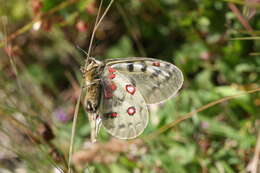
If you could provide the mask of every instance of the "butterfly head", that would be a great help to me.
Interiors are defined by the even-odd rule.
[[[86,59],[85,65],[81,67],[81,71],[83,75],[83,77],[85,77],[91,74],[95,73],[99,71],[102,66],[103,68],[103,62],[99,61],[92,57],[89,57],[87,61]]]

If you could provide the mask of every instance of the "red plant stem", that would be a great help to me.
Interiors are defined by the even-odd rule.
[[[235,15],[239,21],[248,32],[251,33],[252,36],[254,36],[253,30],[249,23],[248,22],[242,15],[240,11],[236,6],[234,3],[228,3],[229,8],[230,8]]]

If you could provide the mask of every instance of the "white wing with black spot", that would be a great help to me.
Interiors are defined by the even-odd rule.
[[[118,71],[129,79],[132,84],[140,91],[144,98],[147,104],[153,104],[161,102],[175,95],[181,87],[183,83],[183,75],[180,69],[168,62],[150,58],[127,58],[125,59],[117,59],[109,61],[108,64],[111,64],[112,68]]]
[[[104,70],[101,78],[102,88],[102,96],[99,110],[99,114],[102,120],[102,123],[107,131],[112,135],[118,138],[123,139],[130,139],[134,138],[138,136],[143,132],[146,127],[148,123],[149,118],[149,114],[145,100],[141,94],[139,88],[135,87],[129,79],[125,76],[119,72],[114,70],[107,66]]]

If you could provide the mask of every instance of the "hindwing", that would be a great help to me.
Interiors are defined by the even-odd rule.
[[[149,114],[145,100],[141,94],[140,89],[135,86],[128,77],[118,71],[114,69],[107,65],[104,69],[101,79],[102,89],[102,93],[101,102],[99,110],[99,114],[101,118],[102,123],[107,131],[112,135],[118,138],[123,139],[129,139],[134,138],[138,136],[143,132],[146,127],[148,123],[149,118]]]

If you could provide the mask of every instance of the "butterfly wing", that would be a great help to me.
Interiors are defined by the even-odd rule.
[[[129,79],[117,71],[111,71],[111,67],[105,67],[102,76],[101,81],[103,90],[102,95],[99,113],[101,117],[102,123],[107,131],[112,135],[118,138],[123,139],[129,139],[134,138],[138,136],[143,132],[146,127],[148,123],[149,117],[149,113],[145,101],[138,88],[133,85]]]
[[[153,104],[161,102],[175,95],[181,87],[183,83],[183,75],[180,69],[175,66],[171,63],[160,60],[149,58],[139,58],[138,57],[134,58],[116,59],[113,61],[112,59],[107,62],[111,67],[130,79],[130,80],[135,86],[135,87],[139,89],[147,104]]]

